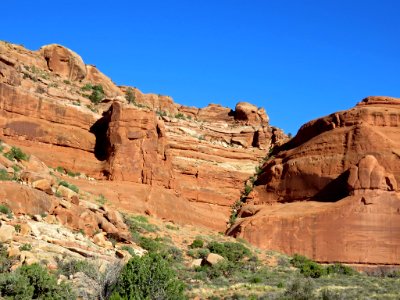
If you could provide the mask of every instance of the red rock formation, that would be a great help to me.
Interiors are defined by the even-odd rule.
[[[124,94],[123,93],[120,88],[119,88],[112,82],[110,78],[109,78],[99,71],[96,67],[91,65],[86,65],[87,73],[85,79],[88,83],[102,85],[103,88],[107,96],[110,97],[122,96]]]
[[[266,112],[248,103],[239,103],[235,110],[213,104],[201,109],[175,104],[171,97],[152,94],[144,94],[135,88],[131,89],[130,104],[126,98],[128,87],[117,87],[112,81],[93,66],[85,65],[79,55],[60,45],[43,46],[39,51],[30,51],[18,46],[0,42],[0,136],[6,141],[37,157],[49,166],[55,167],[60,166],[70,171],[80,172],[97,179],[110,179],[117,188],[120,181],[145,185],[151,192],[157,186],[157,196],[152,192],[140,193],[133,201],[128,201],[137,192],[130,190],[126,194],[124,190],[111,196],[110,201],[118,201],[123,198],[125,209],[137,212],[150,212],[157,216],[183,223],[194,222],[223,231],[229,215],[230,206],[239,199],[244,181],[250,177],[270,146],[285,139],[284,134],[277,129],[269,126]],[[91,92],[88,84],[102,86],[105,93],[105,101],[95,106],[88,98]],[[48,188],[49,181],[38,181],[34,184],[51,194]],[[216,220],[206,220],[211,208]],[[187,215],[187,211],[194,211],[198,217]],[[67,216],[65,220],[73,220]]]
[[[397,183],[400,178],[400,167],[398,154],[400,127],[400,99],[385,97],[370,97],[365,99],[353,109],[336,113],[305,124],[291,141],[274,150],[273,157],[263,165],[263,172],[256,181],[252,200],[241,209],[237,223],[230,229],[230,233],[247,239],[251,242],[265,248],[270,248],[288,253],[302,253],[318,261],[331,262],[400,264],[400,197],[397,191]]]
[[[40,51],[47,63],[48,69],[52,72],[59,75],[63,78],[74,81],[77,80],[83,80],[86,76],[86,67],[81,57],[77,54],[71,50],[64,47],[56,44],[43,46]]]
[[[125,108],[120,104],[115,102],[105,116],[105,118],[110,118],[108,128],[107,135],[109,143],[109,155],[108,159],[109,167],[108,171],[112,180],[120,180],[153,185],[161,185],[167,188],[171,186],[170,182],[172,178],[170,160],[167,159],[165,150],[166,144],[166,139],[164,126],[163,122],[158,120],[154,112],[129,108]]]

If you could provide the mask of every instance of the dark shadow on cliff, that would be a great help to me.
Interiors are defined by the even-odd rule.
[[[320,191],[315,195],[312,198],[312,200],[322,202],[336,202],[348,196],[349,196],[349,190],[348,192],[347,182],[349,175],[349,171],[345,171],[339,176],[335,179],[330,182]]]
[[[108,159],[110,151],[110,142],[107,134],[111,117],[112,107],[108,112],[104,112],[102,117],[95,122],[90,128],[90,132],[94,134],[96,138],[94,153],[96,158],[101,161],[104,161]]]

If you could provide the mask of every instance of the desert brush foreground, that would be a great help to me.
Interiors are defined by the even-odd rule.
[[[278,128],[271,126],[265,110],[245,102],[239,102],[233,110],[212,103],[203,109],[175,104],[170,96],[143,93],[135,87],[117,86],[94,66],[85,64],[79,55],[61,45],[48,45],[35,52],[7,42],[0,42],[0,295],[5,299],[352,299],[400,299],[400,200],[397,183],[400,179],[400,99],[388,97],[367,97],[351,109],[311,121],[302,126],[296,136],[291,138]]]

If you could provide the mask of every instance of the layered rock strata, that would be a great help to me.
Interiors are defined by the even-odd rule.
[[[139,191],[137,184],[143,185],[146,191],[130,202],[124,202],[124,209],[138,212],[138,207],[157,216],[181,222],[195,219],[199,224],[223,231],[229,216],[230,206],[239,199],[245,180],[249,178],[270,147],[283,141],[286,137],[279,129],[270,126],[266,112],[248,103],[239,103],[234,110],[216,105],[210,105],[201,109],[179,105],[167,96],[141,93],[137,88],[119,87],[92,65],[86,65],[78,54],[60,45],[47,45],[36,51],[29,51],[23,47],[0,42],[0,137],[36,156],[52,167],[60,166],[70,171],[83,173],[102,182],[110,180],[117,186],[117,182],[129,182]],[[196,211],[200,218],[186,218],[185,214],[171,212],[166,209],[156,209],[158,202],[166,199],[179,204],[175,210]],[[100,104],[94,105],[89,99],[94,85],[101,85],[105,93]],[[155,203],[149,206],[147,194],[151,195],[155,189],[166,196],[151,197]],[[135,191],[127,195],[122,191],[110,200],[129,199]],[[218,220],[211,222],[203,220],[211,209]]]
[[[255,183],[252,199],[242,207],[237,222],[229,231],[232,235],[243,237],[255,244],[264,248],[282,251],[290,254],[300,253],[322,262],[340,262],[364,264],[400,264],[400,200],[397,183],[400,179],[399,149],[400,121],[400,99],[385,97],[370,97],[365,99],[354,108],[306,123],[291,141],[274,150],[273,155],[263,166],[263,172]]]

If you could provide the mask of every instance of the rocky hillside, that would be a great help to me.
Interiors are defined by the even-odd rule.
[[[78,54],[60,45],[47,45],[35,52],[16,45],[0,41],[0,136],[2,140],[32,155],[49,167],[64,170],[66,174],[81,173],[81,176],[69,178],[69,182],[96,198],[105,197],[112,206],[125,213],[140,213],[180,224],[193,225],[225,233],[229,222],[228,234],[241,237],[262,248],[277,250],[290,254],[301,253],[321,262],[344,262],[354,264],[399,264],[400,242],[399,198],[397,185],[399,172],[397,141],[400,100],[386,97],[369,97],[350,110],[337,113],[306,123],[291,141],[280,129],[270,126],[265,110],[244,102],[238,103],[234,110],[213,104],[203,108],[187,107],[174,103],[171,97],[153,94],[144,94],[134,87],[117,86],[94,66],[86,65]],[[88,235],[103,228],[77,228],[73,217],[61,217],[61,206],[47,200],[45,208],[73,229],[83,229]],[[8,183],[3,185],[8,194],[17,191],[25,193],[22,187]],[[54,189],[54,181],[46,176],[52,187],[46,186],[48,191]],[[85,217],[92,222],[95,216],[89,212]],[[72,210],[81,213],[81,209],[74,206]],[[10,206],[14,202],[1,200]],[[17,213],[19,207],[12,207]]]
[[[274,148],[260,170],[246,203],[242,203],[236,222],[229,230],[230,234],[241,237],[263,248],[279,250],[289,254],[301,253],[321,262],[337,261],[356,264],[400,264],[400,197],[398,186],[400,179],[399,149],[400,123],[400,99],[385,97],[368,97],[351,109],[333,114],[310,122],[301,127],[297,135],[284,145]]]
[[[122,215],[112,207],[113,203],[102,195],[97,196],[71,182],[96,182],[100,186],[100,182],[83,174],[73,173],[62,168],[50,169],[36,157],[2,142],[0,148],[0,296],[9,299],[119,299],[114,293],[130,294],[128,287],[135,288],[135,294],[148,292],[154,298],[161,293],[165,299],[293,299],[300,296],[304,299],[381,298],[398,299],[399,272],[389,267],[366,270],[367,274],[359,273],[350,267],[339,264],[321,265],[299,255],[292,257],[269,250],[265,252],[241,240],[218,234],[213,230],[198,226],[180,225],[141,215]],[[127,277],[125,272],[133,265],[140,268]],[[169,289],[166,285],[172,278],[177,289]]]
[[[254,170],[270,147],[283,142],[286,138],[282,131],[269,125],[269,121],[264,109],[260,109],[248,103],[238,103],[234,110],[213,104],[201,109],[177,105],[170,97],[151,94],[144,94],[135,88],[117,86],[94,66],[86,65],[78,54],[60,45],[47,45],[36,51],[30,51],[20,46],[0,42],[0,135],[2,139],[35,155],[50,167],[62,167],[71,172],[79,172],[99,180],[95,183],[81,180],[80,184],[91,190],[104,195],[123,210],[144,213],[180,223],[199,225],[223,231],[229,218],[231,207],[240,197],[244,181],[253,174]],[[213,211],[213,218],[209,218],[209,211]]]

